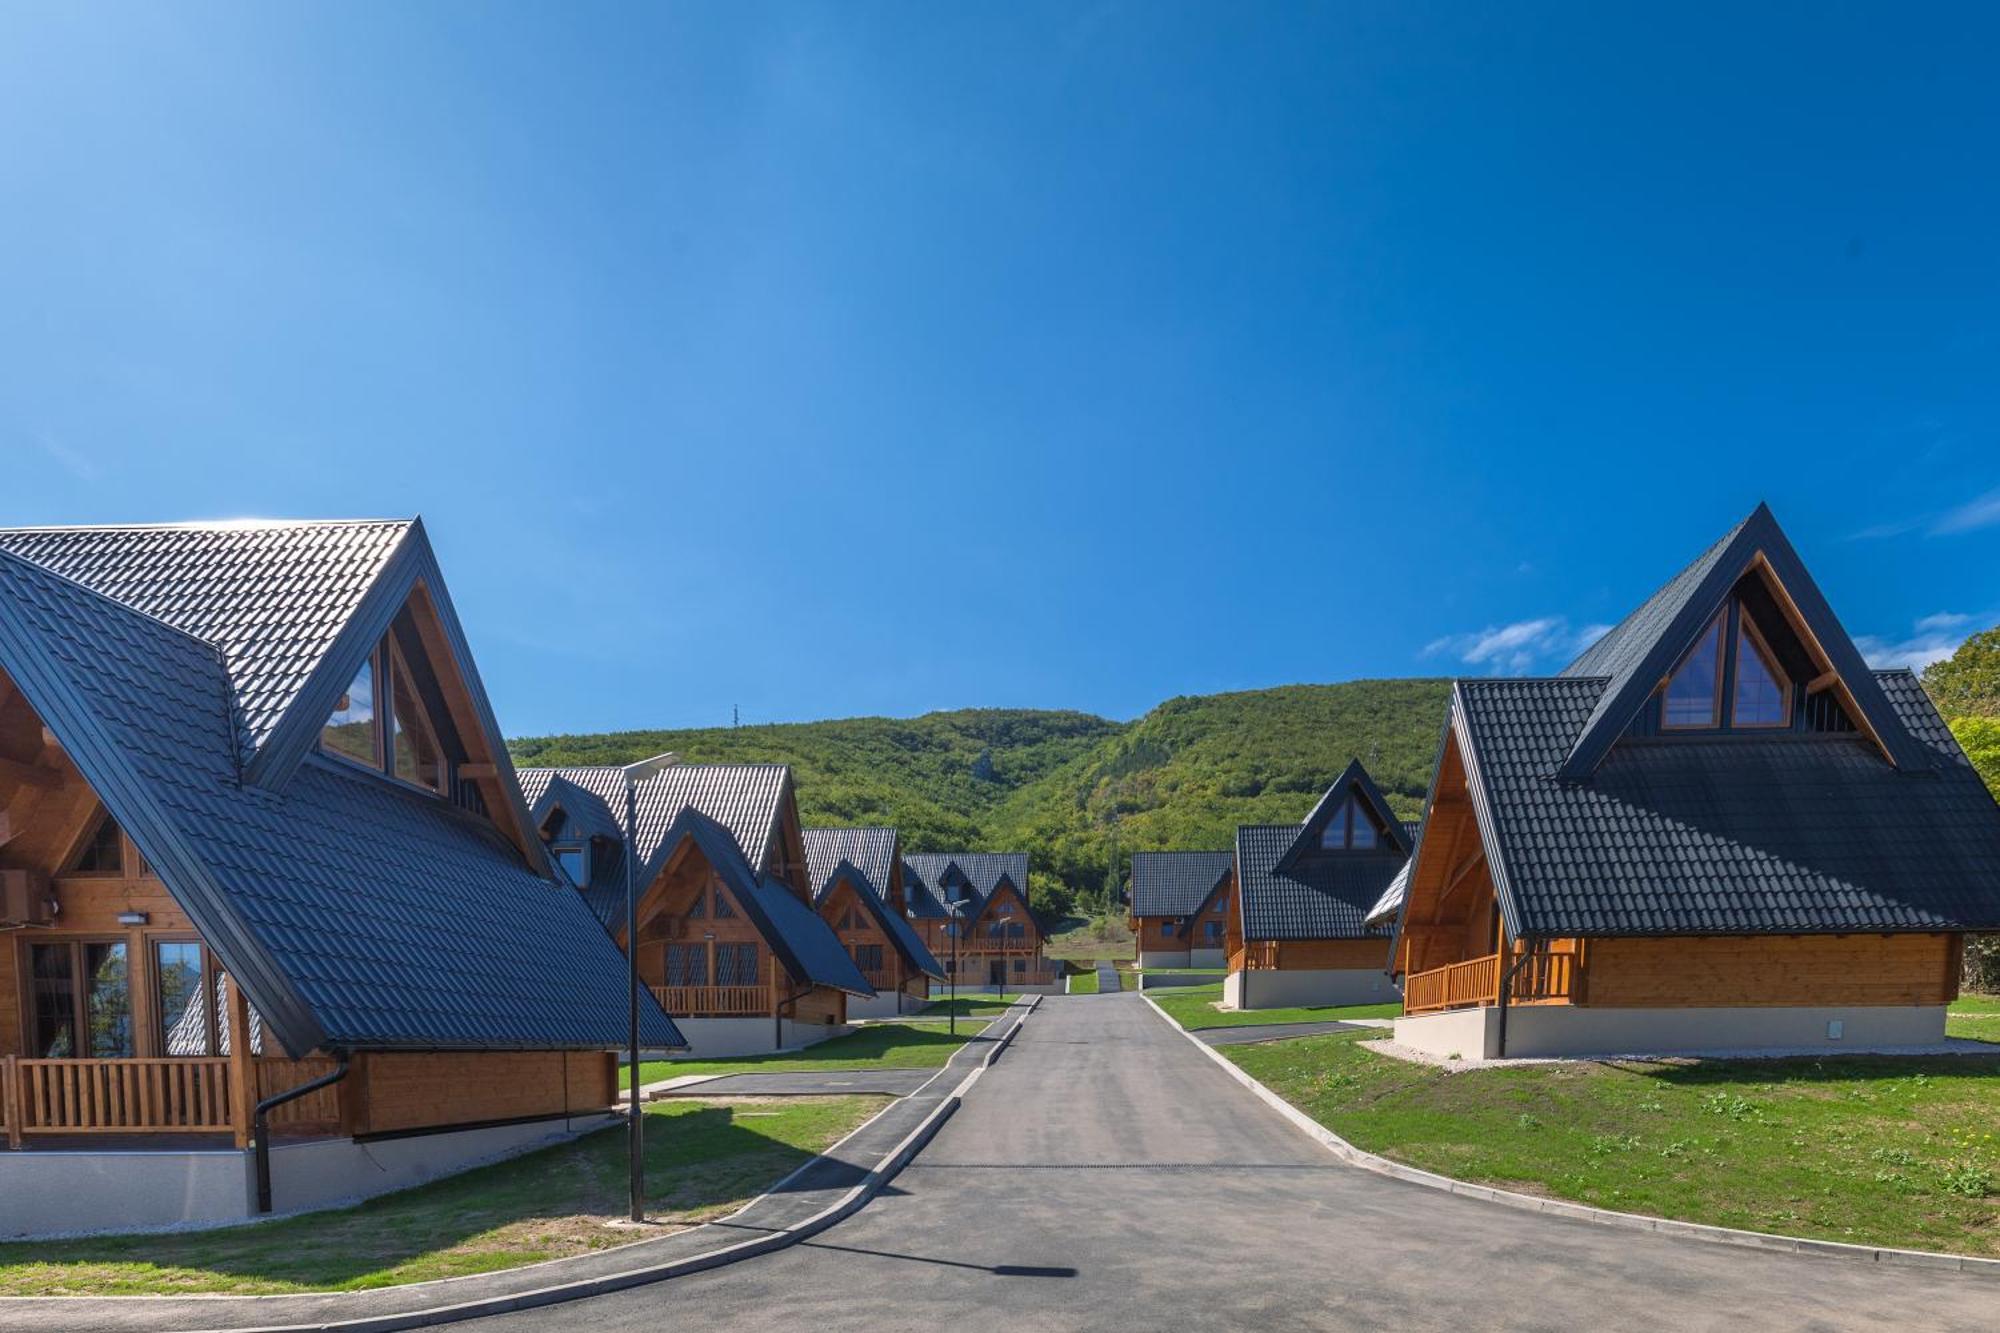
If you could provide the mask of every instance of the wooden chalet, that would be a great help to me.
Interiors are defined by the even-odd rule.
[[[928,1003],[932,983],[946,981],[945,972],[910,922],[903,882],[900,846],[896,830],[887,828],[805,829],[803,841],[818,911],[876,993],[873,999],[851,999],[847,1013],[854,1018],[886,1017],[920,1010]]]
[[[1760,506],[1561,673],[1548,679],[1457,681],[1420,841],[1401,901],[1384,904],[1397,924],[1394,965],[1407,979],[1397,1040],[1443,1054],[1518,1056],[1584,1053],[1913,1047],[1939,1041],[1959,977],[1963,932],[2000,928],[2000,812],[1910,672],[1868,668],[1768,509]]]
[[[1412,828],[1399,821],[1359,760],[1353,761],[1299,825],[1239,827],[1236,848],[1237,910],[1229,917],[1224,1005],[1248,1009],[1309,1005],[1392,1003],[1398,996],[1388,973],[1389,929],[1367,924],[1366,915],[1407,861],[1415,838]]]
[[[951,978],[956,957],[956,985],[1008,991],[1049,991],[1060,987],[1059,971],[1042,956],[1043,935],[1028,906],[1028,856],[1024,853],[951,852],[904,855],[903,862],[904,886],[920,935]]]
[[[638,972],[659,1003],[674,1016],[694,1056],[718,1056],[793,1048],[843,1032],[851,999],[870,1000],[876,995],[831,927],[818,916],[790,770],[786,765],[685,765],[665,756],[635,765],[522,770],[534,822],[554,857],[621,950],[626,943],[627,901],[624,829],[628,780],[637,817]]]
[[[1128,922],[1134,936],[1137,962],[1141,968],[1221,968],[1227,963],[1227,934],[1235,905],[1235,858],[1232,852],[1134,852],[1132,860]]]
[[[627,1012],[616,952],[546,861],[420,521],[0,529],[0,1133],[0,1234],[230,1220],[256,1210],[260,1158],[275,1206],[292,1209],[392,1188],[595,1122],[614,1103]],[[651,1042],[677,1044],[672,1023],[651,1003],[642,1017]]]

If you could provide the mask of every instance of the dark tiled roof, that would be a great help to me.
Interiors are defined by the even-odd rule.
[[[1375,904],[1370,907],[1364,918],[1369,925],[1383,927],[1393,926],[1397,918],[1407,891],[1408,880],[1414,861],[1406,861]]]
[[[265,743],[414,525],[409,519],[10,529],[0,530],[1,547],[216,647],[221,652],[252,751]]]
[[[844,862],[866,881],[868,887],[879,895],[888,894],[894,869],[898,843],[897,831],[892,828],[843,828],[839,829],[805,829],[802,836],[816,902],[824,899],[832,887],[836,873]]]
[[[1366,926],[1364,917],[1407,859],[1398,851],[1332,852],[1301,858],[1280,870],[1300,831],[1297,825],[1239,827],[1237,834],[1239,893],[1245,939],[1254,940],[1346,939],[1386,936],[1388,931]]]
[[[1027,853],[952,852],[948,853],[911,853],[904,856],[904,887],[911,907],[919,917],[941,919],[948,914],[947,905],[952,901],[965,900],[967,915],[975,916],[984,909],[986,902],[1003,881],[1011,883],[1026,902],[1029,892]]]
[[[816,902],[823,902],[844,872],[864,905],[889,937],[910,967],[942,981],[946,973],[904,917],[890,906],[885,898],[895,868],[898,837],[894,828],[805,829],[803,837]]]
[[[410,1048],[433,1049],[610,1048],[624,1043],[626,1002],[623,960],[573,894],[531,868],[491,824],[379,775],[314,754],[302,756],[274,788],[240,781],[246,739],[228,656],[221,648],[8,553],[0,553],[0,667],[4,667],[210,944],[287,1050]],[[642,1008],[643,1040],[656,1047],[683,1044],[669,1020],[650,1001]],[[217,598],[251,597],[248,618],[278,613],[243,587],[225,578]]]
[[[1194,915],[1234,866],[1233,852],[1182,851],[1178,852],[1135,852],[1132,857],[1131,880],[1131,912],[1138,917]]]
[[[673,845],[665,833],[685,809],[696,809],[729,830],[745,860],[761,875],[791,779],[788,766],[768,764],[673,764],[660,769],[638,782],[635,792],[641,881],[650,882]],[[608,828],[601,836],[623,837],[626,768],[613,766],[521,770],[521,781],[538,825],[557,804],[572,818],[584,818],[595,831]]]
[[[1625,740],[1611,749],[1589,782],[1566,783],[1553,776],[1608,686],[1602,677],[1458,682],[1454,707],[1462,719],[1478,799],[1490,813],[1497,841],[1489,849],[1510,933],[1532,937],[1697,933],[1779,933],[2000,928],[2000,812],[1909,672],[1880,672],[1873,679],[1930,759],[1924,772],[1898,772],[1861,734],[1783,734]]]

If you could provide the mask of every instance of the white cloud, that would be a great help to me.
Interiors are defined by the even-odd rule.
[[[1947,535],[1972,531],[2000,523],[2000,489],[1996,489],[1945,513],[1935,520],[1929,530],[1934,535]]]
[[[94,483],[102,477],[103,471],[94,460],[48,433],[44,432],[36,436],[35,442],[42,452],[59,465],[80,483]]]
[[[1541,666],[1564,664],[1603,635],[1611,627],[1595,623],[1575,630],[1563,616],[1546,616],[1439,638],[1425,646],[1422,656],[1450,656],[1467,665],[1497,674],[1526,674]]]
[[[1854,643],[1870,666],[1879,669],[1907,668],[1918,673],[1933,663],[1949,657],[1968,636],[1968,627],[1979,618],[1963,613],[1941,612],[1923,617],[1914,622],[1912,635],[1900,640],[1865,635],[1855,636]]]

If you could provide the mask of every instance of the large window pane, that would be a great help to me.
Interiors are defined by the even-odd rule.
[[[215,1050],[203,974],[203,949],[198,942],[161,941],[155,944],[155,978],[164,1054],[171,1056],[195,1056],[211,1054]]]
[[[1372,820],[1356,801],[1350,801],[1350,847],[1359,850],[1372,850],[1377,846],[1378,832]]]
[[[84,947],[87,986],[86,1017],[89,1029],[87,1055],[93,1058],[123,1058],[135,1055],[130,988],[129,958],[126,943],[88,943]]]
[[[378,733],[375,723],[376,712],[374,664],[372,660],[364,664],[331,714],[322,732],[322,744],[327,751],[345,756],[377,768],[382,766]]]
[[[30,947],[34,1017],[34,1056],[38,1058],[65,1058],[80,1055],[75,1028],[77,994],[74,973],[75,948],[67,944],[35,944]]]
[[[393,706],[391,710],[393,771],[397,777],[435,791],[441,791],[444,783],[443,766],[433,728],[413,686],[408,669],[398,657],[393,672]]]
[[[233,1054],[233,1035],[230,1017],[230,989],[234,982],[227,973],[220,973],[215,988],[215,1013],[214,1024],[218,1037],[217,1053],[224,1055]],[[248,1008],[251,1054],[263,1054],[263,1027],[261,1017],[254,1008]]]
[[[1735,678],[1732,705],[1732,724],[1741,727],[1781,726],[1790,722],[1788,692],[1779,668],[1750,627],[1746,617],[1739,622],[1736,650]]]
[[[1719,614],[1702,633],[1701,637],[1668,682],[1663,703],[1663,725],[1669,728],[1704,728],[1718,726],[1720,721],[1719,675],[1721,656],[1723,616]]]
[[[705,944],[671,944],[667,946],[666,966],[667,986],[704,986],[708,984],[707,951]]]
[[[75,864],[74,870],[81,873],[96,873],[117,874],[123,871],[123,841],[119,825],[107,815],[100,821],[89,842]]]
[[[717,944],[716,949],[716,984],[720,986],[748,986],[758,984],[757,945],[749,943],[737,944]]]

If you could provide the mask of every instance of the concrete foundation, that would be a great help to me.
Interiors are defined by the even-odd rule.
[[[680,1018],[676,1016],[675,1023],[689,1043],[687,1057],[704,1059],[771,1052],[807,1046],[853,1030],[845,1025],[795,1022],[789,1019],[778,1021],[768,1016],[740,1017]]]
[[[177,1150],[21,1151],[0,1153],[0,1237],[27,1238],[90,1232],[130,1232],[228,1224],[257,1218],[254,1154],[247,1150],[220,1148]],[[349,1138],[277,1143],[271,1153],[274,1210],[279,1213],[323,1209],[406,1188],[472,1167],[564,1141],[617,1122],[616,1116],[597,1114],[357,1143]]]
[[[1193,951],[1185,949],[1179,950],[1142,949],[1138,956],[1138,965],[1141,970],[1150,969],[1166,969],[1183,968],[1196,965],[1191,961]]]
[[[1229,973],[1224,980],[1224,1007],[1249,1009],[1390,1003],[1400,1000],[1400,990],[1382,970],[1368,969],[1272,970],[1254,969]]]
[[[1187,965],[1194,968],[1221,968],[1227,966],[1227,957],[1226,950],[1219,948],[1193,948],[1189,951]]]
[[[1933,1045],[1946,1039],[1944,1006],[1761,1006],[1653,1009],[1552,1005],[1511,1006],[1507,1013],[1506,1056],[1519,1058],[1612,1055],[1687,1055],[1814,1050],[1835,1053]],[[1393,1036],[1397,1042],[1434,1055],[1492,1059],[1501,1057],[1498,1008],[1487,1007],[1396,1019]]]
[[[886,991],[866,1000],[849,997],[847,1004],[847,1016],[852,1019],[876,1019],[916,1013],[928,1004],[930,1000],[900,991]]]

